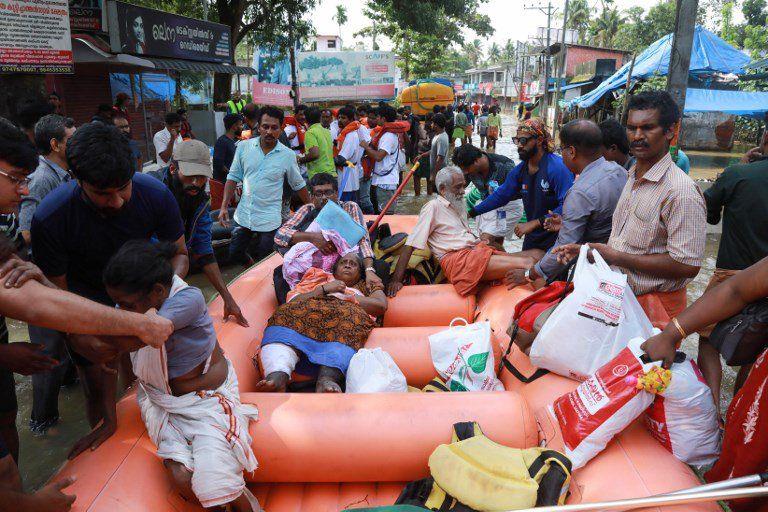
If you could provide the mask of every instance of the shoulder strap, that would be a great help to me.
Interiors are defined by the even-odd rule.
[[[482,430],[477,422],[461,422],[453,424],[452,442],[456,442],[465,440],[483,434]]]

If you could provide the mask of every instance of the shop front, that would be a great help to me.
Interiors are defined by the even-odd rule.
[[[83,20],[84,16],[75,17],[71,6],[72,38],[74,74],[50,74],[45,77],[46,92],[56,92],[62,98],[62,110],[79,124],[90,122],[100,104],[114,105],[117,95],[122,93],[128,97],[126,108],[134,140],[138,142],[146,162],[154,159],[153,134],[163,128],[165,114],[184,107],[196,137],[212,146],[221,130],[221,113],[214,112],[213,91],[213,73],[251,75],[256,72],[251,68],[231,65],[233,51],[230,41],[230,30],[227,26],[109,0],[99,13],[102,22],[96,23],[96,13]],[[89,28],[75,30],[75,26]]]

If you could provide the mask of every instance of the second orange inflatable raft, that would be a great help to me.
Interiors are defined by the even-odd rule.
[[[478,420],[487,436],[504,445],[521,448],[542,445],[562,450],[562,437],[557,423],[546,408],[559,396],[574,389],[578,383],[550,373],[527,384],[504,371],[500,377],[507,391],[487,393],[313,394],[268,394],[251,392],[261,376],[257,368],[260,341],[265,325],[276,306],[271,272],[282,260],[276,254],[235,279],[230,288],[252,326],[245,328],[215,320],[220,342],[238,373],[242,401],[258,405],[260,417],[250,428],[259,468],[249,479],[251,488],[267,512],[334,512],[348,508],[393,504],[406,482],[428,475],[427,458],[438,445],[449,441],[453,422]],[[70,489],[78,495],[73,510],[101,512],[137,511],[197,511],[201,509],[184,501],[171,485],[141,420],[135,396],[130,394],[118,404],[118,432],[95,451],[85,453],[66,465],[54,479],[76,474],[78,480]],[[424,386],[434,375],[427,335],[446,328],[451,319],[461,315],[469,321],[490,320],[497,359],[508,340],[505,333],[515,304],[531,292],[521,287],[510,291],[501,286],[485,288],[476,297],[460,298],[450,285],[407,286],[391,301],[382,328],[374,329],[366,346],[380,346],[390,353],[413,386]],[[646,496],[699,485],[696,475],[655,441],[640,424],[634,424],[609,444],[606,450],[573,474],[568,504]],[[535,372],[526,356],[514,349],[508,360],[526,376]],[[412,216],[388,217],[393,232],[410,230],[416,218]],[[670,512],[719,511],[715,503],[669,507]],[[218,298],[209,306],[213,319],[221,319],[222,303]]]

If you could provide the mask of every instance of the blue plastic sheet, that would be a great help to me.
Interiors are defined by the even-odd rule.
[[[722,112],[727,114],[748,116],[763,119],[768,110],[768,92],[753,92],[729,90],[697,89],[688,88],[686,95],[685,112]]]
[[[714,72],[725,73],[743,73],[744,67],[752,60],[739,50],[730,45],[713,33],[698,25],[695,28],[689,73],[694,76],[710,74]],[[643,52],[637,56],[632,74],[632,80],[646,79],[656,75],[664,75],[668,73],[672,42],[672,33],[655,42]],[[568,105],[574,105],[584,109],[593,105],[605,94],[626,85],[630,64],[628,62],[595,89],[584,95],[571,101]]]

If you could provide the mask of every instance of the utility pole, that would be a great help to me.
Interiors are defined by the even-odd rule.
[[[569,4],[569,0],[565,0],[563,20],[563,25],[561,39],[561,44],[559,64],[555,87],[555,110],[553,124],[553,137],[557,137],[559,125],[560,106],[559,98],[561,90],[561,81],[565,74],[564,72],[565,68],[567,54],[566,43],[566,38]]]
[[[694,33],[698,4],[698,0],[677,0],[675,24],[666,89],[670,93],[677,104],[681,113],[684,109]]]
[[[538,10],[547,16],[546,41],[546,48],[544,53],[545,59],[545,74],[542,107],[542,117],[546,123],[548,116],[549,96],[548,89],[548,85],[550,74],[550,68],[549,49],[551,42],[551,36],[550,32],[551,28],[551,20],[552,16],[557,10],[557,8],[553,8],[551,0],[549,0],[546,9],[539,7],[524,7],[528,10]]]

